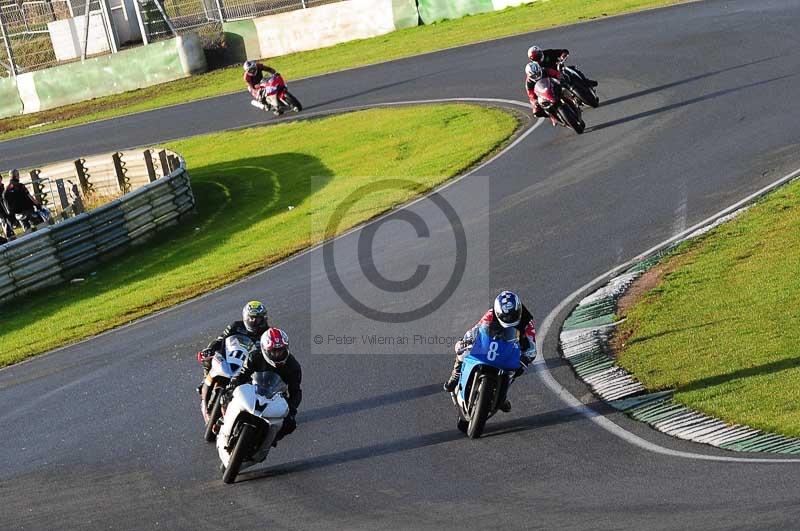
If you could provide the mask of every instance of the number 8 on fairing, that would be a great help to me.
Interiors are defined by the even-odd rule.
[[[496,358],[498,354],[499,345],[496,341],[492,341],[489,346],[489,348],[486,356],[489,361],[494,361]]]

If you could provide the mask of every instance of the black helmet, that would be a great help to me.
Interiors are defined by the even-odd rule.
[[[245,328],[251,333],[260,333],[268,328],[267,311],[262,302],[253,300],[247,303],[242,310],[242,318]]]

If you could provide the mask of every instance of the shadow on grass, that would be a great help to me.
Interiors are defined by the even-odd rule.
[[[115,256],[104,259],[87,271],[98,271],[97,276],[81,284],[60,286],[6,303],[14,305],[14,313],[4,325],[12,329],[29,324],[31,318],[43,319],[69,305],[101,295],[122,285],[148,280],[206,258],[214,253],[230,239],[249,229],[255,224],[269,217],[286,211],[288,205],[297,206],[324,187],[334,175],[317,157],[297,153],[282,153],[236,160],[189,169],[190,177],[197,207],[197,213],[181,220],[180,224],[159,232],[142,245],[130,248]],[[253,255],[264,255],[264,238],[253,242],[263,247]]]
[[[792,358],[789,358],[753,367],[745,368],[728,373],[704,378],[694,381],[687,385],[678,387],[677,391],[682,392],[687,392],[700,390],[709,387],[724,384],[735,380],[766,375],[800,367],[800,356]]]
[[[630,339],[626,342],[626,346],[628,347],[635,344],[644,342],[666,336],[691,330],[703,329],[718,324],[729,321],[729,319],[724,319],[720,320],[712,321],[696,325],[679,328],[671,329],[656,333],[639,337],[639,336]]]

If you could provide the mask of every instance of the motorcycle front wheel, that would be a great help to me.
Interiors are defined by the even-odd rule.
[[[285,101],[288,106],[292,108],[294,112],[298,112],[302,111],[303,107],[299,100],[290,93],[291,92],[286,91],[285,96]]]
[[[234,482],[239,471],[242,463],[247,456],[246,455],[250,448],[252,439],[255,433],[255,428],[247,424],[244,424],[234,449],[231,454],[228,466],[225,470],[223,476],[223,483],[230,484]]]
[[[479,438],[482,434],[491,409],[491,403],[494,393],[489,378],[483,377],[480,381],[477,394],[475,400],[467,429],[467,436],[472,439]]]

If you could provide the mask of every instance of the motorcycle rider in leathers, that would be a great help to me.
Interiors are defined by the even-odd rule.
[[[533,114],[538,117],[549,117],[555,127],[558,123],[557,118],[544,110],[539,103],[534,89],[537,82],[543,77],[551,77],[557,80],[561,78],[560,74],[557,70],[549,68],[542,68],[537,62],[532,62],[525,66],[525,83],[526,91],[532,108]]]
[[[206,378],[211,368],[214,355],[224,349],[225,340],[232,335],[241,335],[250,338],[256,346],[262,335],[269,327],[267,311],[262,302],[253,300],[247,303],[242,310],[242,320],[235,321],[228,325],[221,334],[204,349],[197,354],[198,361],[203,365],[204,372],[203,380],[197,389],[202,398],[202,388],[206,383]]]
[[[263,72],[267,72],[270,76],[276,74],[276,70],[259,62],[248,60],[243,64],[244,74],[244,80],[252,97],[269,108],[269,105],[261,90],[257,86],[263,81],[264,77]]]
[[[277,328],[269,328],[262,336],[260,340],[260,348],[252,350],[248,355],[242,367],[230,382],[224,392],[225,402],[229,401],[235,388],[241,384],[249,382],[254,372],[274,372],[288,385],[288,395],[287,401],[289,408],[288,416],[284,419],[282,427],[276,437],[274,444],[285,436],[293,432],[296,428],[296,414],[302,399],[302,391],[301,387],[302,373],[301,366],[294,356],[288,351],[289,343],[288,335],[282,330]]]
[[[529,60],[538,64],[544,69],[558,69],[559,64],[564,62],[567,58],[569,54],[569,50],[565,49],[542,49],[538,46],[534,45],[528,49],[528,56]],[[588,85],[595,88],[598,84],[597,81],[585,78]]]
[[[487,331],[491,336],[495,336],[504,328],[516,328],[522,353],[521,360],[522,366],[517,370],[520,374],[533,360],[537,355],[535,325],[531,314],[516,294],[510,291],[503,291],[495,299],[493,306],[486,313],[464,336],[455,346],[456,358],[451,376],[443,386],[445,391],[454,392],[460,378],[464,355],[469,352],[481,327],[488,327]],[[511,411],[511,403],[506,399],[499,409],[505,412]]]

